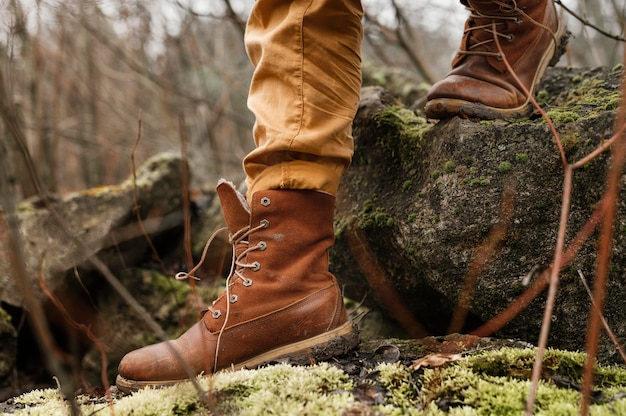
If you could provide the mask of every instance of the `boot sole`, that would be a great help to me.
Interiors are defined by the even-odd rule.
[[[273,362],[284,362],[297,365],[310,365],[316,362],[328,359],[334,356],[343,354],[355,348],[359,342],[359,336],[358,329],[350,321],[335,329],[308,339],[280,347],[266,352],[244,361],[232,364],[220,370],[237,370],[245,368],[255,368],[261,365]],[[190,379],[149,381],[129,380],[117,374],[116,383],[118,390],[128,394],[148,387],[155,388],[170,386],[182,382],[188,381]]]
[[[514,108],[500,108],[488,106],[481,103],[457,99],[440,98],[429,101],[426,105],[425,111],[430,118],[444,119],[459,116],[463,118],[476,118],[484,120],[519,118],[528,117],[533,112],[533,106],[529,97],[521,106]],[[531,96],[534,96],[534,92],[545,72],[547,67],[556,65],[564,51],[570,34],[566,29],[564,23],[560,22],[555,36],[558,40],[558,44],[551,43],[550,47],[543,56],[538,70],[535,75],[533,82],[529,91]]]

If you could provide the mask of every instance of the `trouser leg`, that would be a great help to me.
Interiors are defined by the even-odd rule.
[[[335,194],[340,178],[350,163],[353,151],[352,122],[357,109],[361,82],[361,64],[360,51],[362,35],[362,8],[359,0],[257,0],[249,18],[245,39],[248,54],[255,68],[247,104],[256,117],[253,133],[256,147],[244,160],[244,168],[247,175],[248,197],[258,190],[275,189],[316,189]]]

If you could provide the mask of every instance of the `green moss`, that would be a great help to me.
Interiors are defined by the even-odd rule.
[[[481,353],[449,366],[424,370],[422,395],[432,410],[440,397],[446,397],[453,407],[449,414],[495,415],[522,414],[528,392],[528,382],[534,362],[536,350],[532,349],[525,350],[504,348],[497,351]],[[566,381],[571,381],[573,385],[579,385],[581,371],[584,364],[585,355],[581,353],[551,350],[547,350],[544,359],[544,372],[539,386],[535,410],[535,414],[555,415],[560,414],[578,415],[579,392],[574,389],[558,387],[554,380],[560,380],[564,386]],[[592,405],[592,414],[611,414],[613,405],[626,406],[626,400],[611,401],[610,406]],[[616,374],[626,374],[623,368],[618,371],[614,369],[608,369],[614,379]]]
[[[547,112],[548,117],[557,124],[574,122],[583,119],[589,119],[597,117],[600,113],[617,109],[619,105],[621,93],[619,89],[609,86],[606,80],[598,77],[586,78],[579,76],[575,76],[572,80],[574,87],[569,89],[566,94],[553,97],[551,102],[549,96],[545,104],[550,104],[550,108]]]
[[[369,200],[366,200],[363,205],[363,208],[361,212],[364,214],[367,213],[372,212],[374,208],[374,204],[373,201]]]
[[[353,384],[347,375],[340,370],[326,363],[311,367],[296,367],[285,365],[280,365],[263,368],[255,371],[249,370],[221,373],[213,378],[213,389],[224,394],[227,399],[217,403],[218,414],[251,415],[284,414],[284,415],[338,413],[350,407],[353,402],[353,397],[348,392],[353,388]]]
[[[471,187],[476,186],[486,186],[490,184],[490,183],[489,179],[484,176],[479,176],[481,177],[471,179],[467,179],[466,183]]]
[[[453,173],[454,172],[456,168],[456,164],[452,161],[447,161],[444,165],[444,172],[447,174]]]
[[[512,167],[511,163],[507,161],[504,161],[499,164],[498,169],[499,172],[504,173],[509,172],[512,168]]]
[[[389,391],[389,395],[387,401],[395,407],[404,412],[410,411],[410,409],[415,408],[419,403],[419,392],[415,388],[410,373],[405,366],[398,363],[389,364],[383,363],[377,366],[375,370],[379,373],[378,379],[382,387]]]
[[[374,209],[372,205],[368,205],[357,215],[358,219],[358,224],[359,228],[364,229],[368,229],[386,227],[392,227],[395,225],[395,221],[392,216],[385,212],[382,208],[378,208]]]
[[[407,192],[407,191],[411,190],[412,186],[412,180],[407,180],[403,182],[402,186],[402,190],[403,192]]]
[[[209,406],[202,405],[196,391],[189,382],[156,390],[148,389],[113,401],[111,405],[87,403],[82,395],[77,398],[82,415],[99,412],[123,415],[248,415],[280,414],[285,415],[369,414],[386,415],[521,415],[528,396],[529,381],[536,355],[536,349],[502,348],[498,350],[475,352],[459,360],[440,366],[415,370],[400,362],[389,364],[379,364],[364,377],[360,376],[358,386],[340,369],[324,362],[310,367],[296,367],[283,364],[265,367],[255,370],[223,371],[209,377],[199,377],[198,382],[204,391],[209,391],[213,400]],[[538,387],[534,415],[579,415],[581,373],[586,359],[584,353],[547,349],[544,354],[543,369]],[[589,414],[601,416],[626,413],[626,368],[597,366],[595,371],[594,400]],[[15,411],[15,416],[30,415],[69,414],[69,408],[55,389],[33,391],[13,399],[15,403],[23,407]],[[382,403],[369,406],[362,402],[357,404],[356,397],[363,397],[364,391],[380,392]]]
[[[441,175],[441,171],[437,170],[436,170],[432,172],[431,173],[430,177],[434,180],[438,179]]]
[[[154,290],[158,294],[174,294],[177,300],[185,299],[191,290],[190,285],[186,282],[174,279],[166,276],[154,270],[146,270],[144,276],[147,281],[148,286]]]
[[[522,163],[526,163],[529,159],[529,158],[528,154],[524,153],[517,153],[515,156],[516,162]]]
[[[572,111],[560,109],[552,109],[546,112],[548,117],[552,122],[557,124],[562,123],[567,123],[577,121],[581,118],[577,113]]]
[[[416,221],[417,218],[417,214],[413,213],[411,214],[409,214],[407,220],[408,223],[412,223]]]
[[[537,93],[537,97],[536,98],[537,102],[540,106],[544,105],[549,101],[550,95],[547,90],[542,90]]]
[[[565,151],[574,150],[577,148],[580,142],[580,134],[578,133],[573,133],[575,134],[570,134],[562,136],[561,139],[561,144],[562,144]]]
[[[0,308],[0,321],[5,321],[3,322],[11,323],[12,318],[10,314],[7,312],[1,307]]]
[[[419,117],[412,111],[406,108],[395,106],[387,106],[381,112],[376,115],[376,122],[382,133],[380,139],[380,145],[391,153],[391,157],[399,161],[401,165],[405,170],[415,165],[421,159],[415,156],[420,153],[422,149],[424,135],[432,128],[425,118]]]

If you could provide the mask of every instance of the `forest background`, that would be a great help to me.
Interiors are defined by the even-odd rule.
[[[133,155],[137,164],[162,151],[180,152],[184,142],[194,175],[192,187],[212,186],[222,176],[237,182],[244,178],[240,160],[254,147],[251,131],[255,119],[245,106],[252,69],[243,44],[246,19],[253,0],[0,0],[0,158],[18,200],[42,192],[61,193],[120,182],[132,173],[131,150],[139,135],[142,140]],[[458,46],[467,12],[458,0],[365,0],[363,58],[365,83],[397,83],[416,92],[411,97],[418,100],[432,83],[443,77]],[[610,66],[621,62],[626,2],[618,0],[562,0],[560,9],[574,37],[560,64],[585,67]]]

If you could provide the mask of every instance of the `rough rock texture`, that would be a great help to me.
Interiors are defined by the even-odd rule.
[[[118,185],[98,188],[72,194],[52,203],[50,210],[33,203],[25,203],[19,206],[17,214],[28,274],[36,287],[38,264],[43,258],[41,272],[45,284],[53,293],[73,279],[62,279],[76,268],[92,269],[87,260],[88,255],[96,254],[112,268],[119,267],[124,261],[135,262],[137,258],[144,256],[148,244],[138,223],[134,209],[135,203],[133,178]],[[165,154],[157,156],[146,163],[137,173],[137,203],[146,230],[150,235],[166,230],[182,222],[180,186],[181,182],[180,157]],[[16,289],[16,279],[8,259],[7,236],[4,226],[0,235],[0,274],[5,277],[0,284],[0,301],[13,306],[21,306],[23,301],[20,291]]]
[[[50,325],[61,347],[77,353],[86,351],[92,345],[83,332],[76,331],[41,290],[38,280],[40,275],[48,290],[56,296],[74,320],[91,327],[98,334],[107,318],[100,315],[96,305],[100,296],[110,293],[111,289],[89,262],[88,256],[97,255],[116,275],[121,269],[150,259],[151,254],[144,232],[138,223],[135,211],[135,189],[133,178],[118,185],[98,188],[72,194],[52,202],[50,209],[43,207],[40,202],[25,202],[20,205],[16,214],[22,242],[27,276],[36,295],[41,301]],[[137,201],[145,232],[153,239],[167,231],[182,224],[181,193],[181,160],[178,156],[162,154],[146,162],[136,173]],[[24,315],[22,293],[18,288],[16,276],[9,260],[11,254],[8,248],[9,233],[4,218],[0,215],[0,312],[7,311],[18,324]],[[9,320],[0,315],[0,387],[4,386],[15,362],[15,330]],[[22,354],[26,367],[32,364],[31,375],[42,370],[42,360],[26,324],[19,323],[22,332],[18,350]]]
[[[479,122],[455,118],[432,125],[407,109],[394,106],[394,100],[381,89],[364,89],[354,129],[356,147],[353,164],[344,178],[338,201],[336,223],[338,239],[332,253],[332,269],[344,284],[347,296],[383,310],[398,321],[409,334],[416,336],[473,330],[493,318],[526,290],[523,278],[528,275],[531,286],[553,258],[561,209],[564,169],[554,140],[546,122],[535,116],[531,120]],[[611,136],[618,102],[621,69],[574,70],[562,68],[550,71],[537,96],[556,124],[568,161],[573,162],[588,154]],[[596,256],[596,237],[595,233],[560,275],[560,285],[552,322],[550,345],[568,349],[584,349],[587,318],[590,302],[579,276],[579,271],[592,283]],[[609,155],[605,153],[575,172],[566,242],[570,242],[589,218],[602,196]],[[622,196],[619,203],[605,316],[621,340],[626,339],[626,317],[623,313],[626,285],[623,278],[626,264],[626,206]],[[546,299],[545,291],[497,332],[497,336],[517,338],[532,342],[537,341]],[[475,280],[466,302],[468,310],[463,323],[450,326],[464,283]],[[602,351],[604,358],[615,359],[616,349],[604,339]],[[472,260],[479,258],[481,246],[486,260],[483,265]]]

